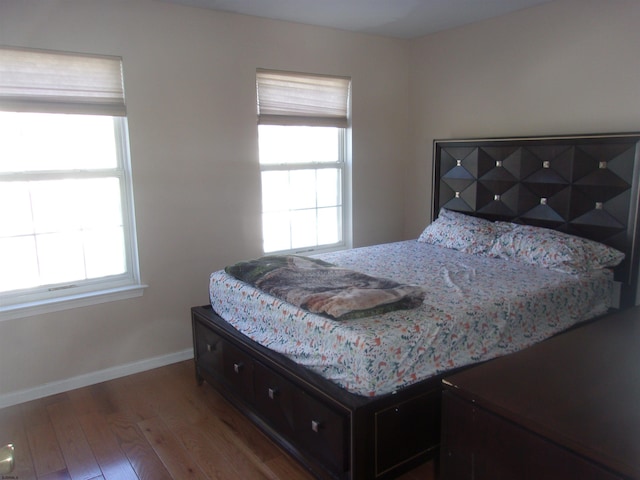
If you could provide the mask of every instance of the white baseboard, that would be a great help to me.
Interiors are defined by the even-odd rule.
[[[6,407],[17,404],[87,386],[163,366],[193,358],[193,350],[192,348],[166,355],[154,357],[135,362],[114,367],[85,374],[55,382],[45,384],[32,388],[0,395],[0,408]]]

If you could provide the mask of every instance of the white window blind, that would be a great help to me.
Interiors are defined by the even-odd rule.
[[[258,123],[262,125],[321,126],[345,128],[347,124],[350,87],[350,79],[346,77],[340,77],[258,69],[256,77],[257,93]]]
[[[0,110],[26,112],[40,112],[122,116],[126,116],[121,58],[117,57],[66,53],[42,50],[31,50],[9,47],[0,47]]]

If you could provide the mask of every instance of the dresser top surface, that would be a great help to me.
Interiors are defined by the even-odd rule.
[[[581,454],[632,478],[640,478],[640,308],[636,307],[598,320],[514,354],[494,360],[446,378],[444,382],[446,389]]]

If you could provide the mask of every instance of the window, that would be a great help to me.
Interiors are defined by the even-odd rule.
[[[265,252],[303,252],[344,247],[348,242],[348,183],[346,163],[347,153],[346,131],[350,80],[346,78],[261,70],[257,71],[259,157],[261,170],[263,239]]]
[[[138,269],[133,212],[133,207],[121,61],[117,58],[9,48],[0,49],[0,318],[9,318],[138,295],[141,291]]]

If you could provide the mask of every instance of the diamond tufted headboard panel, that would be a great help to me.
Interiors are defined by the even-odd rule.
[[[442,207],[494,220],[502,220],[550,228],[599,241],[623,251],[626,256],[624,261],[616,270],[616,278],[621,284],[621,308],[635,304],[638,283],[638,201],[640,178],[640,133],[612,135],[595,135],[457,140],[435,140],[434,145],[434,219]]]

